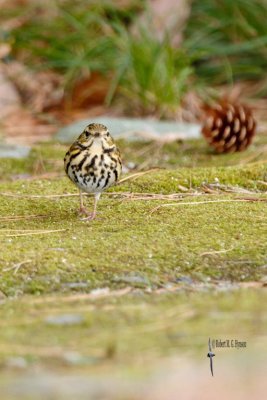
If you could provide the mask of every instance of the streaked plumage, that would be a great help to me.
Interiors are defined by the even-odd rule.
[[[64,164],[65,172],[71,180],[80,190],[80,212],[86,214],[88,219],[94,219],[96,214],[96,205],[102,191],[106,189],[118,181],[121,171],[121,158],[120,153],[108,131],[107,127],[101,124],[92,123],[87,126],[79,137],[71,146],[64,158]],[[89,213],[83,205],[82,198],[82,192],[91,193],[95,195],[94,213]]]

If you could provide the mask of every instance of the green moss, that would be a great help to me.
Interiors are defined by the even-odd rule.
[[[218,182],[225,185],[239,186],[244,188],[259,189],[263,189],[267,187],[258,181],[266,181],[267,173],[267,164],[262,163],[253,165],[232,167],[189,168],[182,168],[175,170],[169,170],[155,171],[123,186],[118,186],[115,190],[119,191],[124,190],[131,190],[139,192],[160,193],[167,194],[180,192],[179,185],[188,188],[199,188],[202,184],[209,183],[214,183]]]
[[[68,282],[86,282],[87,290],[101,286],[124,287],[128,275],[137,273],[146,282],[144,286],[157,287],[174,281],[182,274],[188,274],[199,281],[209,277],[217,279],[242,280],[260,279],[265,271],[259,267],[265,263],[266,253],[266,202],[220,202],[220,200],[233,200],[233,195],[221,194],[215,195],[192,196],[184,199],[184,203],[162,208],[151,214],[152,210],[157,206],[173,202],[169,200],[130,201],[103,195],[99,205],[99,219],[91,223],[81,221],[76,214],[78,203],[78,197],[48,198],[2,197],[1,220],[2,252],[1,256],[2,266],[1,290],[8,295],[19,293],[39,293],[55,291],[69,291]],[[204,181],[213,181],[215,177],[224,183],[238,184],[244,187],[256,187],[255,180],[262,180],[266,170],[265,165],[257,164],[252,167],[193,169],[184,169],[169,171],[157,171],[111,189],[120,192],[143,192],[171,194],[177,192],[178,184],[183,184],[191,178],[191,187],[196,188]],[[17,196],[77,193],[76,189],[67,178],[58,179],[25,181],[1,184],[0,193],[10,192]],[[13,220],[4,220],[7,216],[11,217],[16,215],[37,216],[29,219]],[[198,200],[218,200],[219,202],[193,205]],[[11,266],[26,261],[15,274]],[[51,232],[34,235],[24,229],[35,231],[42,230]],[[221,253],[205,256],[201,253],[223,251]],[[257,240],[257,247],[252,239],[253,235]],[[133,287],[140,284],[133,279]],[[26,236],[14,236],[23,232]]]
[[[147,374],[147,369],[163,357],[177,355],[184,351],[196,357],[206,351],[207,335],[227,336],[229,332],[235,332],[234,339],[246,333],[246,341],[265,332],[264,305],[266,301],[265,290],[232,290],[248,280],[260,285],[266,274],[266,221],[267,201],[246,202],[233,200],[251,197],[257,200],[266,200],[266,186],[260,181],[266,181],[267,167],[265,161],[242,165],[230,165],[234,157],[216,167],[217,160],[226,160],[227,156],[218,157],[212,162],[208,152],[198,164],[187,165],[181,153],[176,164],[168,164],[168,169],[156,170],[112,188],[101,197],[98,208],[100,218],[92,222],[81,221],[77,214],[78,196],[64,196],[64,194],[77,194],[77,189],[64,175],[61,166],[66,147],[51,143],[35,147],[27,161],[9,161],[9,179],[16,173],[29,173],[29,179],[9,181],[6,175],[0,184],[1,209],[0,222],[1,245],[0,264],[0,296],[2,300],[0,316],[5,326],[0,331],[0,364],[3,368],[8,365],[10,357],[23,357],[31,368],[32,364],[55,370],[65,368],[76,373],[92,372],[100,374],[104,371],[123,374]],[[78,315],[82,318],[77,324],[55,325],[47,323],[47,318],[64,314]],[[92,296],[92,289],[104,288],[111,290],[130,289],[132,294],[116,298],[116,292],[103,299]],[[141,144],[133,143],[131,156],[124,147],[125,163],[136,162],[138,171],[146,157],[137,159]],[[124,193],[161,194],[168,195],[160,200],[145,195],[143,200],[127,197]],[[213,194],[204,193],[203,184],[215,183]],[[87,206],[92,208],[92,198],[86,198]],[[229,194],[222,185],[229,187],[234,191]],[[170,197],[175,192],[176,200]],[[212,330],[215,323],[218,331]]]

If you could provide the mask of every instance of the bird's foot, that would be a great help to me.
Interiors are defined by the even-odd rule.
[[[92,212],[88,211],[85,207],[83,207],[79,209],[79,213],[82,217],[82,215],[86,216],[79,219],[82,221],[90,221],[96,219],[100,219],[97,216],[98,213],[99,215],[99,212]]]
[[[81,218],[81,221],[91,221],[95,219],[96,217],[96,213],[94,212],[88,212],[87,211],[86,216],[87,217]]]
[[[77,212],[81,215],[90,216],[92,213],[89,211],[84,207],[80,207],[79,211]]]

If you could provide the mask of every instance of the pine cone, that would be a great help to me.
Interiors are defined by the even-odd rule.
[[[250,144],[255,133],[256,123],[251,111],[249,107],[241,104],[231,104],[227,102],[222,102],[212,107],[206,108],[206,120],[202,128],[202,133],[212,148],[213,146],[218,153],[224,153],[242,151],[246,149]]]

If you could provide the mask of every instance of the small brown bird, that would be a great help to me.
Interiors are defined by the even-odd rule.
[[[80,213],[87,215],[83,220],[94,220],[96,213],[97,203],[102,192],[113,184],[117,182],[121,173],[122,165],[120,151],[116,146],[106,126],[100,124],[92,123],[87,126],[79,137],[71,146],[64,158],[64,164],[65,172],[73,183],[79,188],[80,194]],[[83,206],[82,192],[93,193],[95,197],[94,202],[94,208],[92,214]]]

